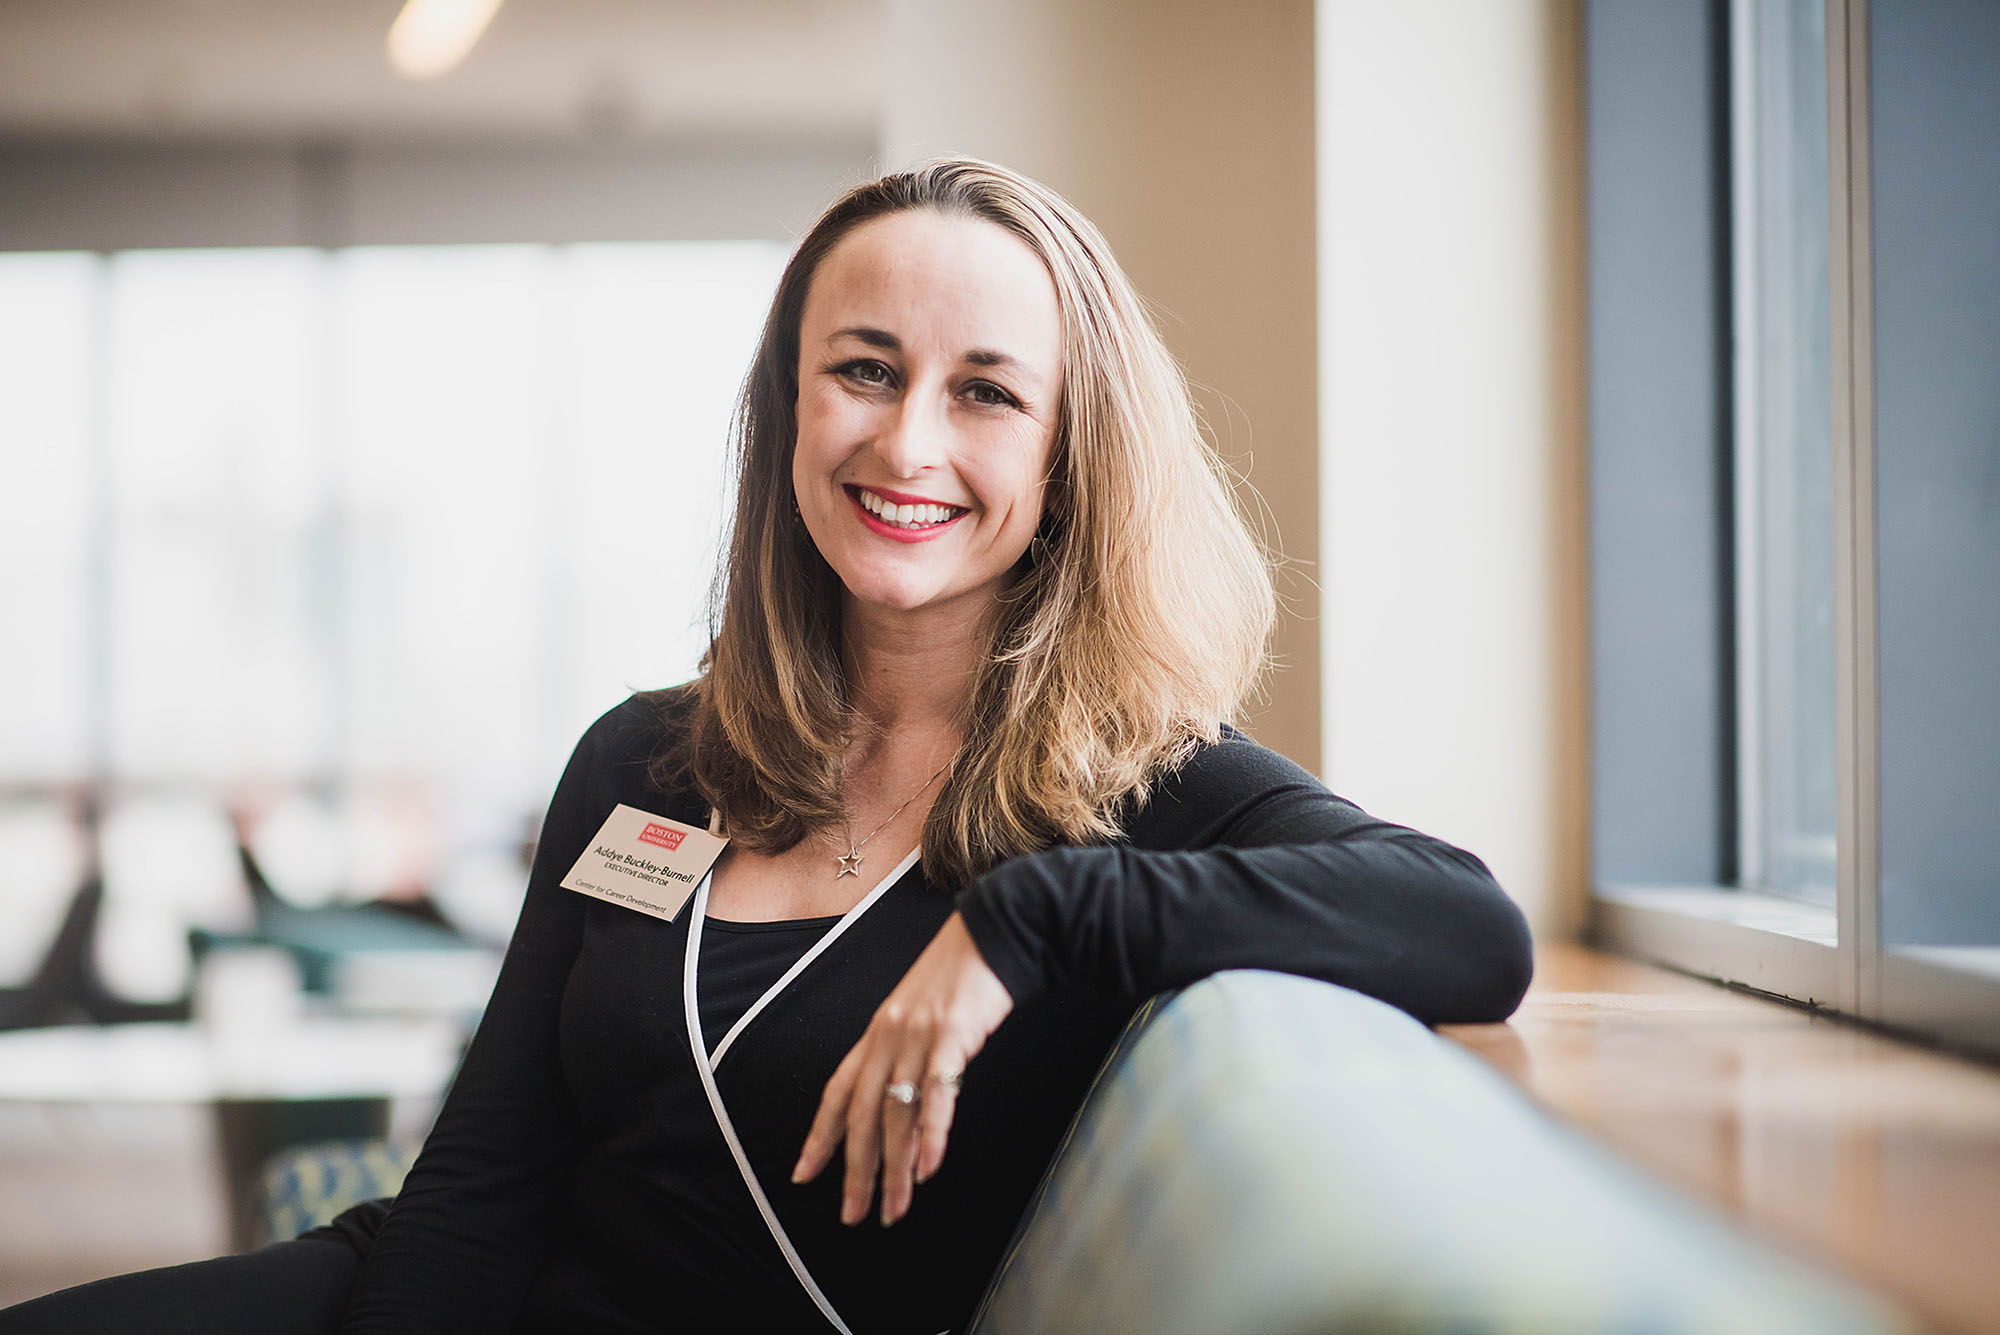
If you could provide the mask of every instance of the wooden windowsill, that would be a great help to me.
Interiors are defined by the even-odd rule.
[[[1506,1025],[1444,1026],[1443,1033],[1497,1067],[1553,1112],[1742,1220],[1879,1288],[1943,1331],[2000,1331],[2000,1071],[1938,1054],[1828,1017],[1585,948],[1559,945],[1539,949],[1537,979],[1518,1013]]]

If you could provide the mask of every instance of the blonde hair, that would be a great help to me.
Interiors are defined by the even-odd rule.
[[[925,823],[921,852],[927,876],[937,886],[957,886],[1004,859],[1057,845],[1116,838],[1124,806],[1143,803],[1152,784],[1235,715],[1262,670],[1275,607],[1267,563],[1235,507],[1221,463],[1200,433],[1185,382],[1138,297],[1094,226],[1054,192],[1009,170],[972,159],[939,159],[850,190],[805,235],[783,272],[738,404],[732,435],[739,486],[727,553],[712,594],[712,634],[684,739],[655,762],[659,780],[690,782],[724,817],[733,840],[772,853],[844,820],[839,768],[851,725],[841,634],[841,585],[797,519],[791,484],[802,312],[817,266],[856,226],[888,214],[921,208],[991,222],[1019,238],[1042,259],[1054,282],[1063,325],[1063,392],[1041,527],[1001,605],[965,721],[965,739]]]

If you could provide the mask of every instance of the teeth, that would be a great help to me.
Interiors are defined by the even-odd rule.
[[[900,504],[892,503],[866,489],[859,489],[860,502],[869,512],[885,522],[900,526],[918,527],[941,523],[954,517],[961,512],[960,508],[934,504]]]

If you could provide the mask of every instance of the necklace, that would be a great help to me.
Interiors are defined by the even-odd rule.
[[[835,879],[858,875],[858,869],[862,860],[861,851],[866,845],[925,791],[929,788],[951,763],[949,757],[925,782],[886,818],[857,843],[853,840],[851,820],[844,815],[844,823],[849,846],[847,853],[836,855]]]

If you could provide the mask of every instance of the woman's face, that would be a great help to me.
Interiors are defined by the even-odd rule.
[[[984,614],[1037,531],[1061,394],[1062,331],[1053,281],[1035,253],[1008,231],[984,221],[913,209],[881,217],[855,228],[823,259],[809,286],[801,323],[793,483],[801,516],[818,550],[842,579],[850,601],[895,614],[934,610]]]

